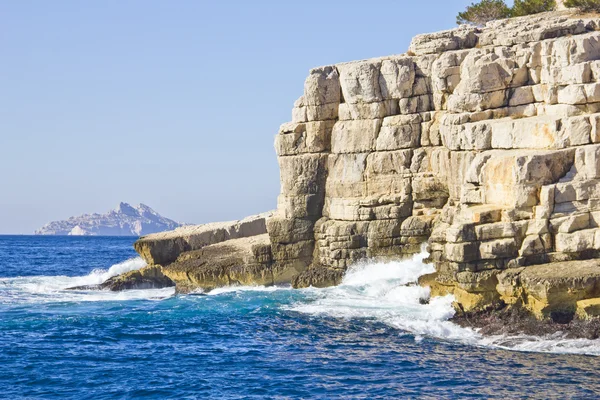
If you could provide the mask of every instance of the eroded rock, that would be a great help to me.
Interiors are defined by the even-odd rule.
[[[197,250],[209,245],[232,239],[254,236],[266,233],[266,219],[273,213],[270,212],[249,217],[243,220],[182,227],[174,230],[145,236],[139,239],[134,245],[135,249],[148,264],[167,265],[175,260],[184,252]]]
[[[295,281],[296,286],[336,284],[341,271],[363,258],[398,258],[419,251],[422,242],[427,242],[438,273],[428,281],[440,294],[453,292],[463,310],[479,310],[502,300],[497,288],[499,274],[536,265],[594,257],[600,247],[600,197],[595,180],[599,178],[597,142],[600,105],[599,17],[581,17],[565,11],[492,22],[481,28],[467,27],[415,37],[407,54],[328,66],[311,73],[310,84],[305,86],[303,98],[320,98],[339,82],[341,97],[331,98],[330,106],[338,102],[337,118],[322,118],[331,125],[330,143],[319,147],[318,157],[326,157],[326,165],[315,168],[301,159],[291,160],[289,151],[279,151],[282,183],[276,226],[290,228],[270,230],[274,246],[274,259],[297,260],[309,266]],[[333,81],[315,79],[322,76],[326,70]],[[545,318],[548,313],[532,313]]]
[[[292,122],[282,125],[275,141],[280,169],[281,190],[274,215],[144,237],[135,247],[148,263],[163,266],[161,270],[182,292],[226,285],[291,283],[297,287],[334,285],[340,283],[347,267],[363,259],[385,260],[404,258],[421,251],[422,243],[429,243],[430,259],[438,271],[419,280],[432,288],[432,295],[455,294],[457,311],[472,315],[484,310],[503,310],[508,316],[520,309],[536,319],[593,318],[600,313],[597,266],[592,260],[600,255],[600,47],[599,16],[581,16],[565,11],[491,22],[483,28],[465,27],[415,37],[407,54],[326,66],[311,70],[302,94],[292,109]]]

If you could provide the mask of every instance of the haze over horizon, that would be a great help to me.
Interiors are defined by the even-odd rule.
[[[303,84],[310,68],[334,63],[404,53],[415,34],[454,28],[456,14],[472,2],[432,0],[409,4],[385,0],[374,5],[356,1],[305,1],[301,4],[223,1],[218,3],[184,0],[174,3],[134,0],[126,2],[26,1],[1,3],[0,48],[6,61],[0,65],[1,87],[0,111],[3,124],[0,145],[0,168],[5,172],[0,199],[0,234],[30,234],[45,223],[87,213],[105,213],[122,201],[132,204],[145,203],[167,218],[191,224],[236,219],[275,208],[279,185],[279,173],[273,142],[280,124],[290,120],[293,103],[302,94]]]

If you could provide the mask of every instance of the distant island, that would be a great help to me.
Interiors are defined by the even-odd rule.
[[[103,214],[94,213],[72,217],[66,220],[50,222],[34,232],[37,235],[58,235],[81,236],[140,236],[174,229],[183,225],[179,223],[162,216],[148,206],[143,204],[134,207],[127,203],[121,202],[115,209]]]

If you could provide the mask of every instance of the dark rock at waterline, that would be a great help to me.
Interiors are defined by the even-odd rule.
[[[97,285],[86,285],[71,287],[65,289],[65,290],[76,291],[84,291],[101,290],[102,288],[100,284],[95,284]]]
[[[96,285],[87,285],[68,288],[67,290],[106,290],[115,291],[153,289],[157,289],[176,286],[174,282],[163,274],[160,266],[146,266],[139,270],[132,271],[110,278],[102,284]]]
[[[113,291],[119,291],[137,289],[156,289],[176,286],[174,282],[170,279],[162,274],[161,268],[157,266],[150,266],[136,271],[132,271],[128,273],[111,278],[102,284],[102,289],[107,289]]]
[[[500,303],[476,312],[459,312],[453,317],[452,321],[460,326],[478,329],[480,334],[487,335],[518,335],[522,334],[536,336],[546,336],[561,333],[567,338],[582,338],[594,340],[600,338],[600,318],[581,319],[574,315],[557,315],[553,318],[542,320],[537,319],[533,314],[522,308],[508,307]]]
[[[340,284],[345,274],[345,270],[318,265],[308,269],[301,273],[292,280],[292,285],[294,288],[323,287],[335,286]]]

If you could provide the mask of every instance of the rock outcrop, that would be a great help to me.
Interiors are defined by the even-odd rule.
[[[600,252],[600,17],[582,17],[566,11],[491,22],[483,28],[467,26],[414,38],[406,54],[320,67],[311,70],[301,98],[294,105],[291,122],[282,125],[275,142],[281,174],[281,189],[275,214],[257,218],[243,230],[244,222],[181,229],[173,232],[141,238],[135,248],[149,264],[156,266],[183,291],[234,284],[272,284],[290,282],[296,287],[338,285],[347,267],[359,260],[408,257],[427,245],[437,273],[421,278],[421,283],[431,286],[433,295],[452,293],[462,314],[500,307],[523,310],[540,319],[594,318],[600,311],[600,265],[595,260]]]
[[[135,289],[141,290],[144,289],[157,289],[176,286],[174,282],[164,274],[160,266],[150,265],[137,270],[131,271],[118,276],[112,277],[105,282],[99,285],[99,289],[104,290],[119,291]]]
[[[35,232],[36,235],[58,235],[81,236],[138,236],[175,229],[181,225],[181,224],[162,216],[146,205],[142,204],[134,207],[126,203],[120,203],[116,208],[105,214],[86,214],[70,218],[66,220],[50,222]]]
[[[237,285],[272,285],[279,283],[289,282],[291,277],[282,276],[272,269],[272,261],[271,248],[268,234],[264,234],[245,238],[233,239],[207,246],[201,249],[182,253],[176,261],[162,268],[163,273],[175,282],[179,293],[185,293],[200,290],[207,291],[219,287]]]
[[[142,237],[134,245],[135,249],[148,264],[168,264],[176,260],[182,253],[201,249],[207,246],[232,239],[236,239],[259,235],[267,233],[266,226],[266,219],[271,216],[273,212],[267,212],[237,221],[219,222],[200,225],[189,225],[170,231],[153,234]]]
[[[575,278],[568,280],[562,271],[564,267],[600,274],[574,261],[596,258],[600,247],[600,17],[581,17],[565,11],[491,22],[484,28],[465,26],[452,30],[414,37],[407,54],[321,67],[312,70],[305,83],[304,94],[295,104],[291,122],[283,125],[276,140],[282,187],[276,215],[268,222],[275,262],[303,264],[305,271],[294,280],[296,286],[337,284],[347,266],[362,258],[386,258],[413,254],[427,241],[438,272],[428,279],[437,294],[454,293],[462,310],[478,310],[500,301],[524,305],[541,317],[566,304],[528,286],[537,270],[533,265],[550,264],[543,270],[557,279],[547,281],[548,291],[576,290],[580,295],[569,297],[568,308],[581,299],[596,296],[594,279]],[[545,298],[539,305],[536,296]]]
[[[238,284],[249,285],[270,285],[290,281],[293,275],[289,271],[273,268],[270,239],[267,234],[266,221],[273,214],[270,212],[249,217],[243,220],[182,227],[172,231],[148,235],[141,238],[134,245],[136,250],[148,265],[140,270],[126,273],[110,279],[101,285],[90,289],[124,290],[176,286],[178,292],[189,292],[199,290],[208,290],[218,287]]]
[[[112,291],[135,290],[158,289],[176,286],[174,282],[163,274],[162,267],[155,265],[149,265],[137,270],[130,271],[117,276],[111,277],[101,284],[70,287],[65,290],[82,290],[86,291],[93,290],[108,290]]]

